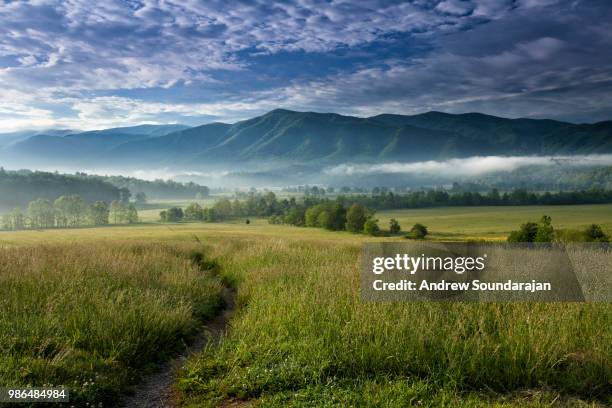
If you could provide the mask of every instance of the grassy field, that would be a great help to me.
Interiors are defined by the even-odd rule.
[[[527,206],[505,207],[454,207],[419,209],[386,211],[379,212],[375,217],[379,219],[381,227],[388,228],[389,218],[396,218],[404,229],[409,229],[413,224],[419,222],[429,227],[432,239],[449,240],[482,239],[493,240],[505,239],[511,230],[516,230],[523,223],[527,221],[538,221],[543,214],[551,216],[555,228],[563,229],[567,228],[581,229],[592,223],[600,224],[605,231],[612,235],[612,204],[603,204],[601,205],[562,206]]]
[[[213,252],[220,260],[228,279],[237,281],[240,309],[225,340],[217,347],[210,347],[198,358],[193,359],[183,372],[180,382],[188,407],[215,406],[223,402],[250,402],[264,406],[491,406],[544,406],[559,405],[592,406],[609,403],[612,354],[612,309],[609,304],[498,304],[442,303],[366,304],[359,299],[359,266],[360,246],[355,243],[330,243],[299,240],[294,237],[272,238],[244,237],[211,242]]]
[[[196,253],[202,250],[201,246],[190,243],[175,243],[171,245],[151,242],[118,242],[112,243],[67,244],[63,243],[5,248],[0,251],[0,384],[5,386],[54,384],[67,386],[71,391],[71,403],[81,407],[88,403],[114,407],[122,391],[136,382],[139,373],[147,370],[154,362],[163,360],[179,350],[187,339],[193,336],[201,321],[214,315],[221,305],[221,284],[217,277],[200,267]]]
[[[604,406],[612,404],[612,306],[608,304],[493,304],[441,303],[367,304],[359,299],[359,267],[361,242],[402,238],[377,238],[315,229],[272,225],[261,219],[249,224],[157,224],[66,230],[0,232],[0,382],[65,384],[77,388],[81,399],[112,406],[119,391],[127,388],[142,369],[170,353],[192,334],[199,320],[211,316],[219,305],[220,281],[232,283],[238,290],[237,311],[222,342],[209,344],[201,354],[191,359],[181,373],[176,385],[185,406],[396,406]],[[501,238],[524,221],[549,213],[555,226],[578,228],[592,222],[604,223],[609,233],[612,206],[453,208],[378,213],[382,225],[390,217],[398,218],[405,229],[416,221],[428,225],[434,239]],[[194,251],[220,263],[220,277],[202,270],[192,260]],[[487,223],[479,222],[479,214],[487,217]]]

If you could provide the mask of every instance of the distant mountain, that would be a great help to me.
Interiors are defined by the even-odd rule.
[[[0,148],[9,146],[13,144],[17,143],[35,135],[44,134],[54,136],[64,136],[71,133],[75,133],[75,131],[70,129],[49,129],[47,130],[26,130],[14,132],[6,133],[0,133]]]
[[[170,133],[181,131],[188,128],[187,126],[170,124],[171,125],[144,125],[83,132],[77,133],[69,132],[62,134],[56,131],[43,134],[36,134],[13,144],[6,149],[9,153],[29,158],[44,159],[54,162],[59,161],[84,159],[106,159],[105,154],[114,148],[128,142],[165,136]]]
[[[385,114],[367,118],[362,118],[328,113],[300,112],[278,109],[261,116],[232,124],[214,123],[191,128],[149,125],[75,134],[62,137],[34,136],[9,148],[9,152],[25,157],[38,157],[50,160],[76,160],[99,161],[109,164],[136,163],[140,164],[199,167],[218,164],[279,161],[292,163],[327,164],[346,162],[417,161],[466,157],[478,155],[539,155],[612,153],[612,121],[579,125],[551,120],[509,119],[476,113],[458,115],[435,112],[409,116]]]

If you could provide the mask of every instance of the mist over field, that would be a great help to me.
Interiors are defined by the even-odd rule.
[[[393,174],[415,174],[447,177],[470,176],[476,176],[496,172],[509,172],[528,166],[556,166],[560,165],[577,167],[598,166],[605,166],[612,165],[612,154],[596,155],[554,156],[512,156],[508,157],[496,156],[480,156],[439,161],[430,160],[421,162],[403,163],[398,162],[375,164],[342,164],[325,169],[324,172],[330,176],[347,175]]]

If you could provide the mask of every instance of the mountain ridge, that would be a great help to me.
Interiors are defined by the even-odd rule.
[[[334,113],[302,112],[280,109],[275,109],[265,114],[231,124],[218,122],[192,127],[183,127],[179,125],[150,125],[85,132],[63,136],[36,135],[16,143],[4,150],[23,157],[35,157],[61,161],[76,158],[90,161],[103,160],[110,163],[136,162],[141,163],[154,162],[158,165],[184,165],[192,167],[204,166],[209,164],[268,161],[289,161],[293,163],[337,163],[345,161],[419,161],[489,155],[544,155],[612,153],[612,120],[590,124],[575,124],[547,119],[505,118],[479,113],[451,114],[433,111],[415,115],[382,114],[369,117],[358,117]]]

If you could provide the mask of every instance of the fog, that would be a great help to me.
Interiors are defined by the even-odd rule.
[[[490,173],[516,170],[522,167],[538,165],[539,166],[552,166],[556,165],[571,166],[603,166],[612,165],[612,154],[598,155],[552,156],[512,156],[508,157],[498,156],[481,156],[441,161],[429,161],[405,163],[398,162],[377,164],[343,164],[329,167],[324,169],[324,173],[330,176],[353,176],[383,174],[408,174],[444,177],[461,177],[478,176]]]
[[[66,166],[37,163],[26,163],[20,160],[20,165],[6,166],[7,162],[0,161],[0,165],[12,170],[25,169],[73,174],[77,172],[107,176],[119,175],[151,181],[159,179],[183,182],[193,182],[215,188],[227,189],[260,188],[273,188],[297,185],[321,185],[362,187],[386,185],[412,187],[441,185],[456,181],[467,181],[485,176],[501,176],[501,180],[511,181],[509,172],[524,169],[522,177],[545,179],[552,183],[561,171],[586,171],[590,168],[601,166],[612,166],[612,154],[597,155],[519,156],[479,156],[441,160],[434,160],[415,162],[396,162],[372,164],[358,163],[331,164],[326,167],[321,168],[320,164],[304,164],[281,162],[253,162],[245,163],[241,166],[229,163],[214,166],[198,165],[189,168],[178,166],[158,166],[135,163],[130,166],[97,166],[93,164],[84,166],[72,165]],[[522,181],[513,179],[512,183]]]

